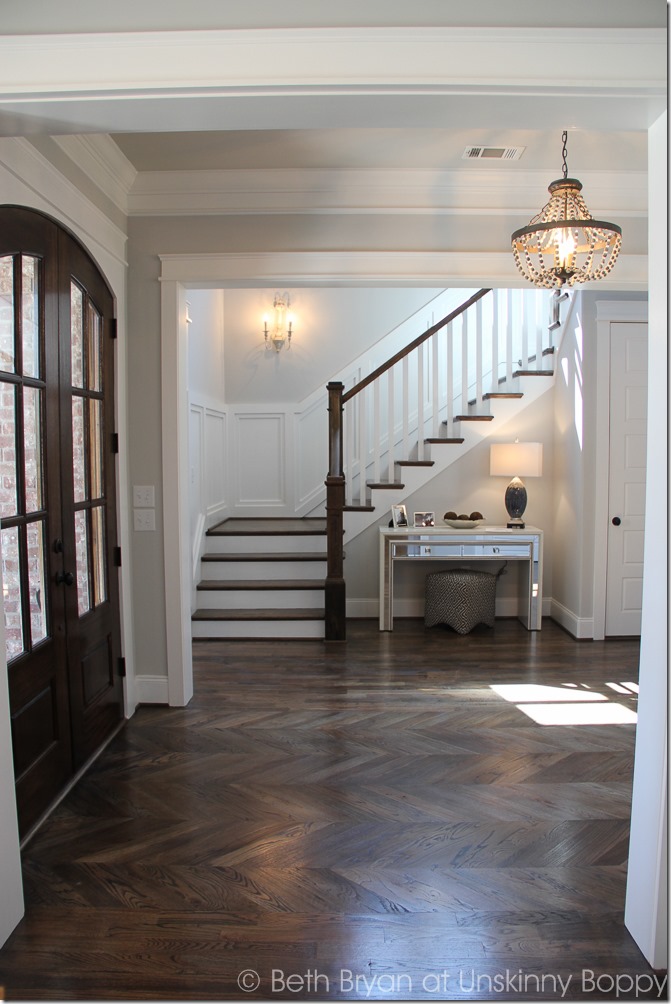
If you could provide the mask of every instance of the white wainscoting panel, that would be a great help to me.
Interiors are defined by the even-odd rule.
[[[287,504],[285,487],[287,483],[285,437],[286,414],[281,413],[237,412],[234,417],[236,464],[236,507],[283,507]]]
[[[208,407],[205,412],[205,442],[206,446],[205,463],[205,497],[207,516],[211,517],[224,510],[227,503],[227,493],[226,472],[228,468],[227,421],[227,413]]]

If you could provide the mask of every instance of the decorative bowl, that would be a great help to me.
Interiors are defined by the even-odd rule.
[[[483,519],[473,520],[469,519],[465,520],[455,519],[444,519],[443,522],[450,527],[456,529],[473,529],[486,522],[484,518]]]

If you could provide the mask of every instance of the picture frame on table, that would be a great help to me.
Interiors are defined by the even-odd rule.
[[[393,526],[395,529],[400,528],[408,528],[408,521],[406,507],[404,504],[391,505],[391,510]]]
[[[423,511],[425,512],[415,512],[413,524],[414,528],[429,527],[435,526],[435,512]]]

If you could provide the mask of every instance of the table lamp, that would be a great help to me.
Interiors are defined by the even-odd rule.
[[[490,475],[495,476],[507,476],[512,478],[506,489],[505,496],[505,506],[509,517],[508,528],[525,529],[525,524],[522,518],[527,504],[527,492],[521,477],[542,476],[542,443],[533,442],[521,443],[517,440],[513,443],[492,444],[490,448]]]

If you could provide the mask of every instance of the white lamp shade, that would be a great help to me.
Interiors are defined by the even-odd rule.
[[[542,476],[542,443],[532,442],[522,443],[521,442],[510,443],[492,444],[490,448],[490,472],[491,476],[525,477]]]

